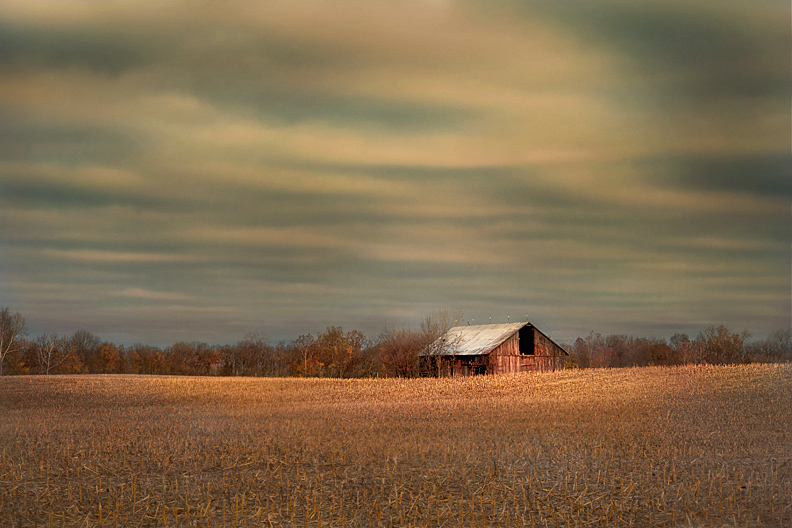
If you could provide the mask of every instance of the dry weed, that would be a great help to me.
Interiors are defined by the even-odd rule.
[[[792,526],[792,370],[791,366],[753,365],[734,367],[697,367],[594,370],[453,379],[371,380],[208,378],[122,376],[0,377],[0,524],[8,526],[311,527],[379,527],[402,526],[460,527],[697,526]]]

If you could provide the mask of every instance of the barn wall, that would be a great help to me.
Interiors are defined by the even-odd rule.
[[[518,334],[516,333],[489,353],[489,362],[486,374],[501,374],[521,371]]]
[[[533,328],[535,356],[523,356],[523,369],[529,371],[539,371],[541,372],[565,369],[566,363],[566,354],[564,350],[540,332]]]
[[[520,348],[519,333],[515,333],[503,343],[486,355],[478,356],[445,356],[439,361],[439,376],[466,376],[478,374],[500,374],[524,372],[545,372],[565,369],[566,363],[566,353],[558,345],[530,325],[523,334],[524,339],[533,339],[533,346],[534,354],[520,354]],[[523,347],[530,350],[532,347]]]
[[[566,353],[548,338],[530,326],[530,332],[523,332],[524,338],[533,339],[534,343],[533,349],[536,354],[530,355],[520,355],[519,338],[516,333],[489,354],[489,363],[487,369],[487,374],[499,374],[536,371],[541,372],[564,370],[566,363]],[[523,347],[529,349],[532,347]]]
[[[516,372],[520,372],[520,357],[515,355],[491,355],[486,374],[500,374]]]
[[[535,355],[540,356],[566,356],[565,352],[558,345],[538,331],[534,329],[534,339]]]
[[[564,356],[524,356],[520,358],[522,372],[545,372],[559,370],[564,370],[566,361]]]
[[[442,377],[463,376],[468,376],[488,373],[489,360],[488,356],[446,356],[439,359],[438,366],[438,375]]]
[[[531,332],[526,336],[523,332],[524,337],[533,338],[535,355],[520,355],[519,339],[518,334],[515,334],[490,353],[486,374],[500,374],[535,371],[540,372],[563,370],[566,364],[566,355],[564,351],[549,339],[531,327]]]

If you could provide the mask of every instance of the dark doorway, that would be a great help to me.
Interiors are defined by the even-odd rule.
[[[519,350],[522,355],[535,355],[534,327],[527,325],[520,329],[518,337],[519,341]]]

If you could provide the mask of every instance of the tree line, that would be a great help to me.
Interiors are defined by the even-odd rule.
[[[713,325],[702,330],[694,340],[687,335],[680,333],[675,334],[667,341],[663,339],[635,337],[615,334],[606,336],[593,332],[584,338],[578,338],[569,350],[572,365],[581,368],[606,368],[657,365],[710,364],[728,364],[780,362],[792,362],[792,328],[777,330],[765,339],[749,342],[750,334],[746,331],[736,334],[723,325]]]
[[[233,345],[211,345],[200,342],[179,342],[164,348],[140,344],[125,346],[105,341],[87,330],[79,330],[69,335],[46,333],[33,337],[27,335],[24,317],[3,307],[0,311],[0,375],[37,374],[128,374],[309,377],[347,378],[384,376],[413,377],[431,375],[432,371],[419,358],[419,353],[427,348],[452,325],[453,317],[449,312],[443,311],[426,316],[417,329],[408,327],[386,330],[373,340],[356,330],[344,332],[342,328],[333,326],[318,335],[306,334],[289,343],[272,344],[262,334],[251,334]],[[567,368],[605,368],[654,365],[721,364],[792,361],[792,328],[778,330],[765,339],[749,342],[750,333],[734,333],[723,325],[706,327],[694,340],[684,334],[675,334],[670,340],[613,334],[605,336],[594,332],[562,347],[569,353]]]

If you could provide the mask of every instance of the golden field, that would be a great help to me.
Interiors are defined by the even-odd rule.
[[[366,380],[124,376],[0,377],[0,525],[7,526],[338,527],[429,526],[433,527],[722,526],[792,526],[792,368],[789,364],[565,371],[556,373],[446,379],[370,379]]]

